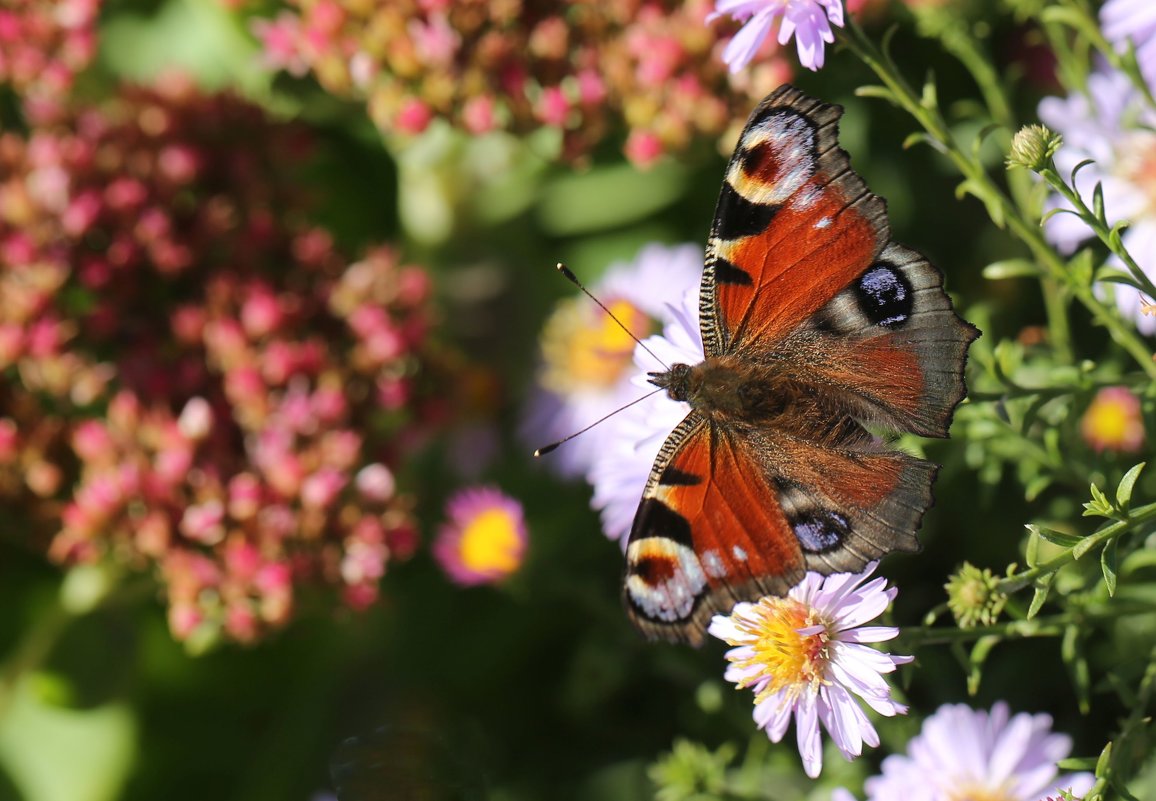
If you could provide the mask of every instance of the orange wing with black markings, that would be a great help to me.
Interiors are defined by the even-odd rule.
[[[809,569],[825,573],[856,570],[892,550],[917,550],[916,532],[931,501],[936,465],[892,450],[868,432],[874,428],[945,437],[955,407],[965,395],[963,372],[968,346],[980,333],[954,313],[938,271],[918,253],[892,242],[884,201],[869,191],[836,142],[840,110],[782,86],[753,111],[727,169],[710,236],[700,294],[700,323],[706,359],[698,366],[676,365],[651,379],[692,411],[667,439],[653,467],[629,537],[624,597],[632,619],[648,636],[700,643],[710,614],[728,612],[734,602],[788,591]]]

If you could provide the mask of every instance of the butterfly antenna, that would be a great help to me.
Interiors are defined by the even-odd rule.
[[[533,452],[534,457],[540,457],[552,452],[566,442],[588,431],[618,413],[652,396],[658,392],[663,391],[663,388],[658,388],[618,408],[580,430],[567,436],[560,440],[536,450]]]
[[[603,310],[607,315],[625,331],[629,337],[660,364],[669,371],[670,367],[647,346],[595,296],[586,288],[572,271],[562,263],[558,263],[555,268],[568,280],[572,283]]]

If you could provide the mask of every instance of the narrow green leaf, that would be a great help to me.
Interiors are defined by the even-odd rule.
[[[1110,597],[1114,597],[1117,584],[1117,573],[1118,563],[1117,544],[1118,540],[1112,539],[1105,546],[1101,552],[1101,566],[1106,588]]]
[[[1127,512],[1129,508],[1133,490],[1135,484],[1146,463],[1142,462],[1134,466],[1125,474],[1117,488],[1116,493],[1117,505],[1121,511]]]
[[[898,105],[897,99],[892,91],[887,87],[880,85],[867,85],[856,88],[855,95],[861,97],[868,97],[886,100],[893,104]]]
[[[1089,667],[1081,647],[1080,632],[1076,625],[1070,625],[1065,628],[1061,643],[1061,657],[1064,663],[1068,666],[1080,709],[1086,713],[1090,706],[1090,696],[1091,684]]]
[[[1096,218],[1101,221],[1105,220],[1105,205],[1102,182],[1098,181],[1095,185],[1093,192],[1093,198],[1092,211]]]
[[[1032,478],[1026,483],[1024,493],[1025,500],[1031,502],[1036,500],[1046,489],[1052,485],[1054,478],[1049,474],[1041,474]]]
[[[902,144],[903,149],[909,149],[918,144],[926,144],[934,147],[936,142],[927,134],[923,132],[913,132],[906,137]]]
[[[991,263],[983,269],[983,277],[989,280],[1002,280],[1023,277],[1039,277],[1042,273],[1041,268],[1034,262],[1027,259],[1008,259]]]
[[[973,696],[977,694],[982,677],[982,668],[984,663],[992,650],[1000,641],[999,637],[989,635],[978,639],[970,652],[968,657],[969,671],[967,682],[969,695]]]
[[[1075,185],[1075,179],[1077,174],[1084,168],[1095,163],[1094,159],[1085,159],[1076,165],[1070,173],[1070,177],[1069,184],[1073,186]]]
[[[1048,597],[1055,573],[1052,573],[1036,582],[1033,597],[1027,612],[1027,619],[1031,620],[1037,615]]]
[[[1078,560],[1084,556],[1095,544],[1095,540],[1089,538],[1085,538],[1071,548],[1073,559]]]
[[[1083,541],[1085,537],[1079,535],[1062,532],[1043,526],[1028,523],[1027,528],[1037,534],[1044,539],[1054,544],[1067,548],[1073,547]]]

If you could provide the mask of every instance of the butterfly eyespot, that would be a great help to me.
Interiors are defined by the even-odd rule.
[[[850,522],[844,515],[826,510],[815,510],[800,514],[792,520],[792,526],[803,550],[810,553],[822,553],[839,547],[851,533]]]
[[[855,284],[856,294],[862,313],[874,324],[888,329],[900,326],[907,322],[912,312],[914,304],[914,295],[912,286],[902,272],[892,265],[884,263],[877,263],[866,271]]]
[[[693,549],[665,537],[649,537],[644,539],[632,541],[627,550],[626,596],[631,604],[647,619],[673,622],[688,619],[707,586],[707,579],[703,567]]]

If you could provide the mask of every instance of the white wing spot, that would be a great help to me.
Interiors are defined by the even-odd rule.
[[[737,545],[732,547],[732,552],[736,560],[742,562],[747,560],[748,556],[744,549]]]
[[[825,216],[820,219],[814,224],[814,228],[819,229],[824,229],[830,226],[831,222],[832,222],[830,216]]]
[[[723,578],[727,573],[727,569],[721,558],[720,554],[715,550],[711,549],[704,552],[701,559],[703,568],[707,576],[714,579]]]
[[[706,574],[693,550],[670,539],[659,537],[651,537],[629,543],[626,556],[628,567],[626,588],[632,602],[650,619],[674,622],[689,618],[695,603],[707,586]],[[669,574],[658,582],[649,581],[639,572],[634,571],[635,566],[651,560],[665,562],[669,565]]]

